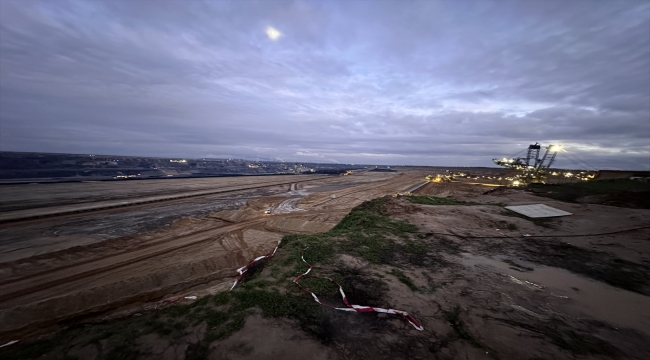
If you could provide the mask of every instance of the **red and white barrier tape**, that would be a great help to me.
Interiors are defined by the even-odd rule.
[[[281,240],[280,240],[274,250],[269,254],[264,256],[260,256],[256,258],[251,261],[246,265],[236,270],[239,274],[239,275],[236,279],[230,290],[232,291],[234,288],[242,278],[245,272],[248,271],[248,268],[255,263],[261,260],[266,258],[270,258],[274,257],[275,253],[276,253],[281,242]]]
[[[183,298],[183,295],[179,296],[177,296],[169,298],[162,300],[162,303],[172,303],[177,301]]]
[[[302,290],[311,294],[315,301],[321,305],[337,310],[359,312],[374,312],[394,314],[402,317],[406,320],[416,329],[421,331],[425,328],[411,315],[406,312],[398,310],[356,305],[349,303],[341,285],[329,278],[324,278],[336,284],[339,288],[343,301],[348,308],[344,308],[336,307],[320,301],[316,295],[308,289],[301,286],[298,282],[300,278],[307,275],[313,268],[304,258],[304,256],[301,256],[303,262],[305,262],[309,267],[307,271],[294,279],[293,282],[297,284]],[[230,290],[234,289],[250,266],[259,261],[266,258],[271,258],[275,256],[281,241],[280,241],[272,253],[264,256],[257,257],[241,268],[237,269],[239,275],[233,284]],[[316,276],[312,276],[310,277],[317,278]]]
[[[406,320],[416,329],[421,331],[424,330],[423,326],[411,315],[406,312],[398,310],[373,307],[350,304],[345,294],[341,285],[335,281],[329,278],[321,277],[334,283],[339,287],[339,291],[346,306],[346,308],[338,307],[320,301],[316,295],[308,289],[302,286],[298,282],[299,279],[309,274],[313,267],[304,258],[304,256],[301,256],[303,261],[309,266],[308,270],[304,273],[296,277],[293,281],[295,283],[304,291],[310,294],[318,304],[337,310],[366,313],[364,312],[373,312],[393,314],[401,316]],[[315,276],[311,275],[312,278],[320,278]]]
[[[0,348],[12,345],[21,341],[20,339],[18,340],[12,340],[7,343],[6,343],[2,345],[0,345]]]

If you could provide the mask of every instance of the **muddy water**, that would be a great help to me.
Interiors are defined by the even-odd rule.
[[[532,271],[522,272],[511,269],[509,264],[505,263],[501,260],[463,253],[462,263],[467,266],[476,266],[492,268],[497,272],[506,274],[511,281],[528,287],[542,287],[560,301],[562,309],[573,315],[582,315],[609,323],[615,326],[634,328],[650,336],[650,297],[613,287],[607,284],[584,277],[559,268],[542,266],[521,261],[515,259],[516,263],[533,269]]]

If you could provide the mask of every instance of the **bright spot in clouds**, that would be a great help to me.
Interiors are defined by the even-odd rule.
[[[270,26],[266,29],[266,33],[271,40],[277,40],[282,34],[276,29]]]

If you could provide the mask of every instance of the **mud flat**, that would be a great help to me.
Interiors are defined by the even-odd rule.
[[[408,358],[457,359],[649,359],[650,323],[650,209],[561,201],[520,189],[501,188],[486,194],[493,187],[465,181],[424,185],[411,197],[391,196],[421,184],[427,169],[404,169],[397,173],[362,173],[275,188],[259,196],[246,195],[245,205],[203,213],[195,218],[181,217],[163,227],[2,263],[0,312],[3,340],[25,337],[24,342],[0,349],[0,355],[8,358],[71,357],[82,359],[131,358],[218,359],[222,358],[301,357],[329,359]],[[318,296],[319,300],[334,307],[348,308],[335,281],[343,287],[349,304],[395,309],[408,312],[424,328],[420,331],[403,317],[384,313],[342,311],[320,305],[293,281],[309,268],[308,261],[314,268],[298,283]],[[508,211],[504,206],[542,203],[574,214],[568,217],[533,220]],[[233,291],[229,291],[236,268],[272,250],[281,238],[283,242],[274,257],[254,264]]]

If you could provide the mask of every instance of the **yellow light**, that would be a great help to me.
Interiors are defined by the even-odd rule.
[[[515,186],[519,186],[520,184],[520,182],[516,180],[512,182],[512,185]]]
[[[550,147],[550,151],[556,152],[562,150],[562,147],[559,145],[553,145]]]
[[[270,26],[268,28],[267,26],[266,33],[267,35],[270,39],[275,41],[276,40],[282,35],[281,32],[274,28]]]

